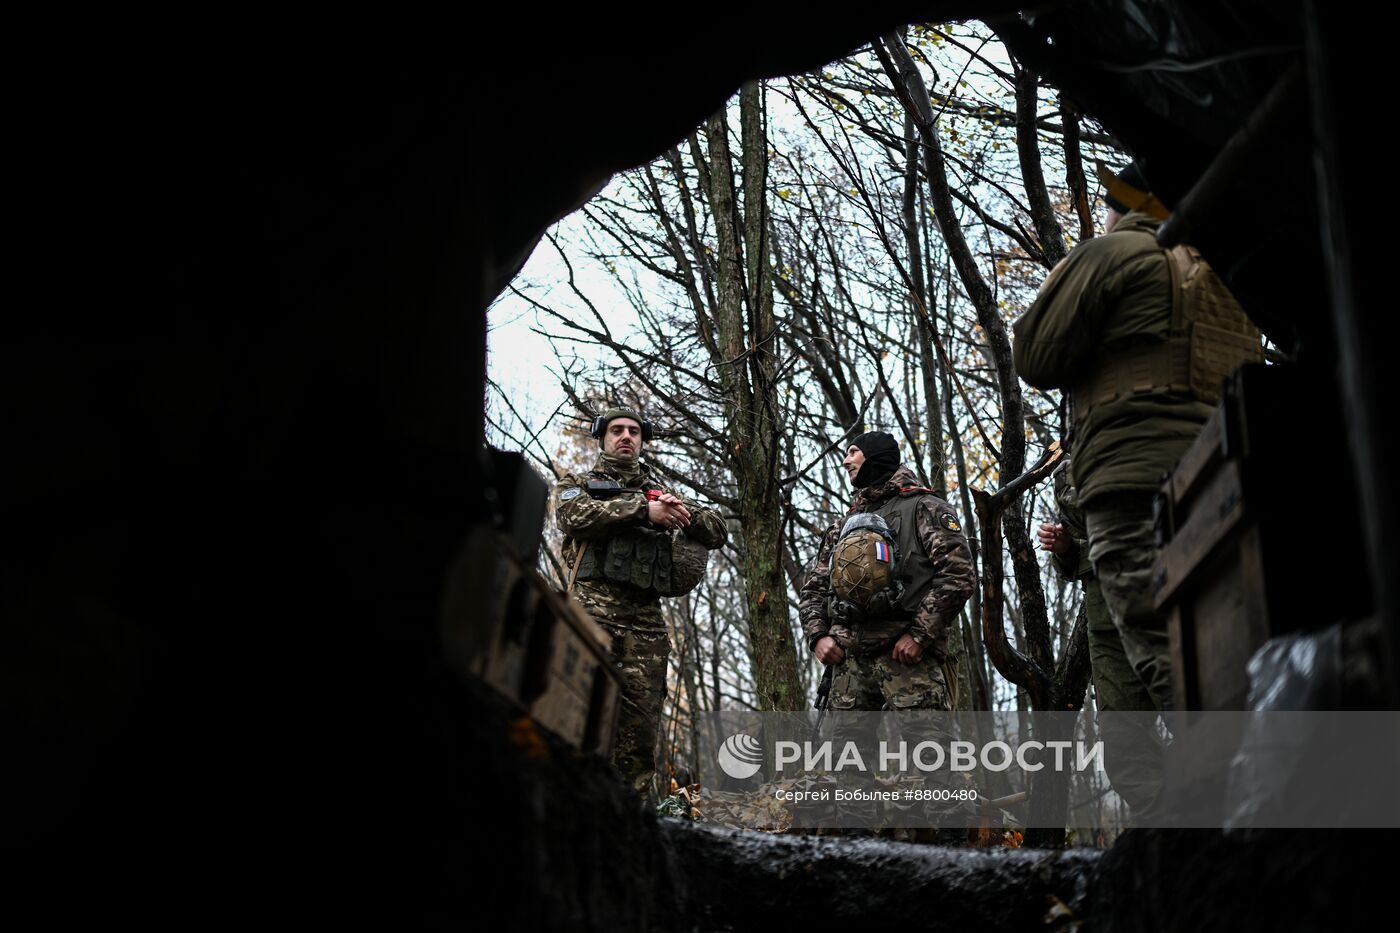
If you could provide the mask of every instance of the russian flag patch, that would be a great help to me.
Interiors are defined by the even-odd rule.
[[[889,545],[882,541],[875,542],[875,555],[877,559],[883,562],[891,562],[890,550]]]

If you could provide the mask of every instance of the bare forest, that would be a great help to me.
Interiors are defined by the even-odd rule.
[[[675,769],[692,769],[692,712],[722,709],[808,709],[822,668],[808,653],[796,620],[796,593],[823,530],[848,507],[851,491],[839,463],[847,440],[864,430],[887,430],[899,440],[903,461],[957,508],[981,581],[955,637],[962,709],[1012,711],[1093,708],[1079,586],[1056,576],[1034,545],[1034,525],[1055,515],[1048,474],[1064,432],[1061,398],[1022,384],[1012,368],[1008,325],[1026,308],[1049,269],[1101,222],[1094,166],[1127,161],[1114,141],[1008,53],[986,27],[973,23],[912,26],[812,73],[746,84],[727,105],[649,164],[617,176],[582,208],[550,229],[524,270],[492,308],[488,435],[496,446],[526,452],[547,479],[591,465],[598,448],[586,429],[591,414],[617,402],[642,409],[658,429],[643,456],[685,495],[718,507],[730,523],[730,545],[715,554],[707,582],[684,598],[664,600],[673,648],[661,763]],[[1068,793],[1068,826],[1112,827],[1119,804],[1101,775],[1078,775]],[[539,559],[545,576],[562,581],[557,532],[549,530]]]

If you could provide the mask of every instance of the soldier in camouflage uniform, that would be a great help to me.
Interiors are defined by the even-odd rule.
[[[1166,622],[1154,609],[1151,573],[1156,551],[1151,502],[1161,480],[1195,439],[1218,401],[1223,377],[1242,362],[1262,360],[1261,336],[1225,286],[1195,250],[1183,245],[1164,251],[1155,240],[1165,209],[1153,198],[1135,165],[1110,180],[1106,234],[1080,243],[1047,277],[1033,306],[1015,323],[1014,365],[1021,378],[1040,389],[1067,389],[1072,409],[1071,447],[1073,478],[1085,516],[1088,551],[1126,657],[1156,709],[1171,709],[1173,688]],[[1111,671],[1096,671],[1096,677],[1115,676]],[[1137,691],[1125,683],[1125,696]]]
[[[666,671],[671,647],[658,600],[669,591],[670,535],[684,534],[713,550],[724,545],[728,536],[725,522],[716,511],[695,507],[660,483],[654,471],[640,458],[644,442],[650,438],[650,424],[634,411],[614,407],[594,420],[593,432],[603,450],[593,468],[585,474],[565,474],[553,487],[555,518],[564,537],[562,552],[574,596],[611,636],[613,656],[622,669],[624,684],[613,754],[614,764],[641,794],[652,793],[658,727],[666,693]]]
[[[869,432],[853,439],[843,462],[857,493],[847,515],[832,524],[823,535],[813,564],[800,590],[799,617],[810,648],[822,664],[834,666],[829,700],[833,715],[833,743],[840,748],[852,741],[865,748],[861,755],[872,761],[875,738],[861,716],[851,723],[839,711],[952,711],[957,680],[949,640],[962,607],[976,586],[970,553],[955,513],[945,500],[921,485],[914,472],[899,462],[898,445],[888,432]],[[895,582],[894,591],[887,586],[861,609],[840,595],[851,578],[833,581],[833,568],[844,575],[847,555],[841,532],[853,516],[889,532],[894,554],[877,553],[877,558],[892,556],[895,563],[874,576]],[[947,825],[939,837],[948,844],[966,840],[963,830],[950,827],[966,825],[970,803],[925,804],[928,825]],[[885,804],[859,803],[843,805],[844,816],[870,828],[881,826],[890,814],[880,814]],[[935,722],[924,722],[919,739],[945,743],[953,737]],[[955,779],[948,769],[924,776],[925,782],[950,788]]]
[[[1058,466],[1052,475],[1059,522],[1041,524],[1037,533],[1041,548],[1049,553],[1051,562],[1062,579],[1081,583],[1097,709],[1105,713],[1153,709],[1151,696],[1129,663],[1090,560],[1085,524],[1070,474],[1068,459]],[[1150,806],[1159,793],[1162,770],[1162,748],[1156,733],[1139,720],[1109,715],[1098,720],[1105,740],[1105,767],[1114,789],[1139,815]]]
[[[885,432],[869,432],[854,439],[843,463],[858,493],[847,515],[870,512],[881,515],[897,539],[895,576],[903,581],[903,591],[894,606],[878,617],[864,616],[832,596],[831,557],[846,517],[834,523],[824,534],[814,563],[801,589],[799,615],[809,646],[823,664],[835,665],[830,700],[832,710],[951,710],[950,683],[944,667],[950,656],[949,635],[976,582],[970,553],[955,512],[944,499],[921,485],[912,470],[900,464],[895,439]]]

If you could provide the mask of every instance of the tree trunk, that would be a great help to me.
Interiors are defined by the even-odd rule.
[[[1055,214],[1044,179],[1039,147],[1037,114],[1038,98],[1038,74],[1017,62],[1015,87],[1017,118],[1017,145],[1024,186],[1030,203],[1032,219],[1046,264],[1052,266],[1060,261],[1066,254],[1063,232]]]
[[[730,459],[737,484],[743,551],[741,560],[748,617],[748,642],[754,665],[759,708],[767,710],[800,710],[807,705],[799,680],[782,558],[782,494],[779,482],[779,444],[781,428],[775,381],[776,363],[771,264],[769,257],[766,181],[768,158],[761,85],[749,81],[741,91],[743,214],[741,218],[734,188],[726,111],[716,114],[706,123],[710,168],[710,197],[718,244],[717,331],[723,358],[719,376],[732,412],[729,425]]]
[[[1063,123],[1063,146],[1066,171],[1066,179],[1079,223],[1079,242],[1089,239],[1095,235],[1094,224],[1089,199],[1087,181],[1084,174],[1080,145],[1081,134],[1078,109],[1069,99],[1061,97],[1061,108]]]
[[[926,478],[930,488],[941,496],[947,492],[946,461],[944,453],[942,416],[937,378],[940,367],[936,363],[930,324],[932,314],[929,288],[926,283],[921,245],[919,166],[919,139],[912,115],[905,113],[906,154],[905,181],[902,203],[904,229],[909,271],[916,301],[922,306],[923,314],[915,308],[913,328],[919,352],[925,407],[925,422],[928,469]]]
[[[918,129],[924,147],[925,168],[936,219],[960,279],[986,337],[997,379],[1002,411],[1002,429],[999,456],[999,482],[1004,484],[1024,470],[1026,448],[1022,393],[1012,362],[1010,340],[993,292],[982,273],[959,224],[947,175],[946,163],[923,78],[899,36],[892,33],[872,45]],[[1047,673],[1053,664],[1048,623],[1038,565],[1028,533],[1022,503],[1015,495],[1006,501],[1004,525],[1022,610],[1031,666]],[[1036,151],[1033,157],[1024,146],[1020,148],[1024,175],[1031,168],[1036,178],[1025,178],[1028,191],[1037,185],[1044,196],[1044,184]],[[984,544],[983,571],[984,586],[984,603],[993,599],[989,587],[1001,585],[999,568],[991,568],[991,551]],[[1023,97],[1018,85],[1018,106]],[[996,599],[1000,619],[1000,593]],[[1008,677],[1025,688],[1029,685]],[[1034,97],[1032,88],[1031,103],[1033,117]],[[995,551],[1000,555],[999,537]]]

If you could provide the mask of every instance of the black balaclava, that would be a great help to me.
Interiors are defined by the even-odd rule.
[[[860,435],[851,442],[851,446],[859,448],[865,456],[864,462],[852,481],[854,488],[864,488],[883,483],[889,480],[899,466],[899,451],[897,442],[891,434],[879,431],[872,431]]]

